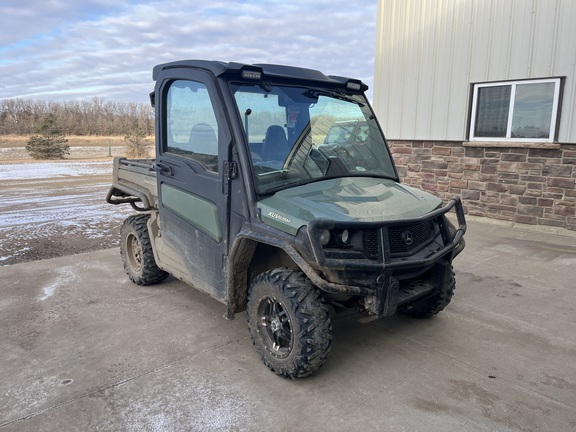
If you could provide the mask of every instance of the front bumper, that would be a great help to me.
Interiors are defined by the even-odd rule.
[[[445,206],[419,218],[378,224],[364,223],[342,223],[318,220],[309,224],[307,232],[316,265],[307,271],[303,269],[309,278],[323,291],[334,294],[356,295],[366,297],[365,303],[370,314],[385,316],[394,314],[398,306],[439,290],[446,274],[451,270],[451,262],[465,247],[464,235],[467,229],[463,207],[459,198],[454,196]],[[319,233],[325,230],[354,229],[358,230],[375,229],[378,233],[378,259],[361,258],[356,260],[345,258],[336,258],[328,256],[324,247],[320,244]],[[431,223],[436,228],[434,240],[417,247],[413,253],[394,253],[388,242],[388,234],[398,227],[402,230],[406,227],[417,226],[423,223]],[[454,211],[458,227],[453,226],[445,216]]]
[[[450,261],[464,249],[465,243],[463,237],[466,231],[466,222],[463,208],[459,197],[454,197],[445,206],[418,218],[381,223],[351,222],[338,222],[322,220],[312,221],[307,228],[307,233],[314,259],[319,268],[328,268],[334,270],[354,270],[382,272],[388,270],[406,269],[429,266],[448,254],[452,255]],[[377,259],[362,258],[358,259],[340,258],[333,258],[327,255],[326,250],[320,243],[320,233],[324,230],[336,231],[340,229],[375,230],[379,233],[377,237],[379,243]],[[389,239],[388,233],[396,227],[405,227],[418,226],[432,221],[438,230],[436,242],[431,241],[421,246],[412,253],[395,254],[388,243]],[[455,211],[458,227],[454,227],[445,217],[451,211]]]

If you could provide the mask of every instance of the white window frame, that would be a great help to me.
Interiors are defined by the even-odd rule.
[[[472,107],[470,121],[469,141],[498,141],[521,142],[554,142],[556,135],[556,130],[559,107],[561,84],[561,77],[556,78],[536,79],[530,79],[511,81],[505,81],[481,83],[477,83],[473,84],[473,90]],[[540,83],[554,83],[554,94],[550,128],[550,133],[548,138],[514,138],[511,136],[512,132],[513,112],[514,108],[517,84],[538,84]],[[491,87],[496,87],[499,86],[511,86],[510,100],[508,114],[508,120],[506,133],[506,137],[476,137],[475,134],[477,109],[478,105],[478,92],[480,88]]]

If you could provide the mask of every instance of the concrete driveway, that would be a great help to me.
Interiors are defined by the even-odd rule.
[[[154,287],[135,286],[125,276],[117,249],[0,267],[0,431],[299,431],[303,430],[462,431],[576,431],[576,237],[534,232],[472,220],[467,235],[467,248],[456,261],[457,291],[452,303],[437,317],[425,321],[399,316],[362,325],[351,319],[334,322],[334,346],[329,360],[317,376],[293,382],[276,377],[261,363],[249,339],[244,313],[231,322],[223,320],[223,305],[173,279]]]

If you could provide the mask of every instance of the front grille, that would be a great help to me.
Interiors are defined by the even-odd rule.
[[[369,258],[378,258],[378,229],[369,229],[364,231],[364,236],[363,240],[364,250],[365,255]]]
[[[390,248],[390,252],[392,255],[409,253],[430,242],[434,236],[434,229],[431,221],[427,221],[411,225],[395,226],[388,228],[388,236]]]

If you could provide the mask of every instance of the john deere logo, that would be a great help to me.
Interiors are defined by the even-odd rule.
[[[402,233],[402,240],[404,241],[405,245],[409,246],[413,244],[413,238],[411,232],[407,231],[406,231]]]

